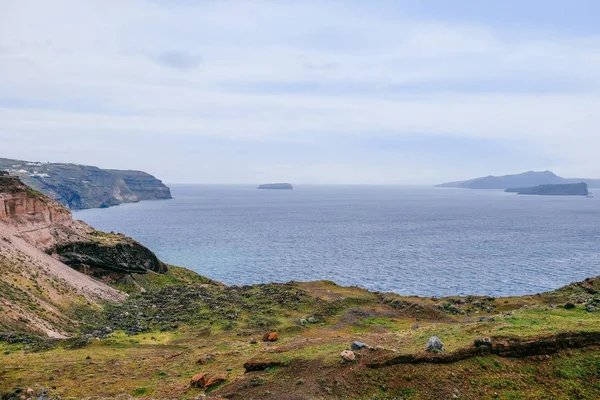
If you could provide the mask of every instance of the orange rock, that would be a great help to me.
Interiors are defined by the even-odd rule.
[[[215,375],[210,374],[206,373],[200,373],[192,377],[191,384],[192,387],[207,389],[214,386],[218,385],[224,382],[227,378],[227,373],[223,373]]]
[[[222,373],[220,374],[211,376],[206,380],[204,388],[208,389],[209,388],[216,386],[226,381],[227,377],[227,373]]]
[[[277,341],[279,338],[279,332],[275,331],[276,332],[270,332],[266,333],[263,337],[263,341],[267,341],[272,342]]]
[[[207,374],[205,373],[199,373],[193,376],[190,383],[192,387],[204,388],[205,379]]]

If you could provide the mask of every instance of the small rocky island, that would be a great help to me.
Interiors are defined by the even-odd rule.
[[[525,195],[544,195],[567,196],[589,196],[588,186],[587,184],[582,182],[583,183],[563,184],[546,184],[533,187],[517,188],[509,188],[504,191],[514,193]]]
[[[292,190],[293,186],[289,183],[270,183],[268,184],[262,184],[257,187],[257,189],[273,189],[288,190]]]

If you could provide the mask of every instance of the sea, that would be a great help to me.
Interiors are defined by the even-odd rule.
[[[161,260],[173,265],[184,266],[212,279],[231,285],[242,285],[273,282],[329,280],[345,286],[357,286],[371,290],[423,296],[476,295],[504,296],[530,294],[553,290],[569,283],[600,275],[600,198],[545,196],[523,196],[496,190],[476,190],[411,186],[329,185],[298,185],[292,190],[257,190],[255,185],[171,185],[173,200],[148,201],[109,208],[77,211],[74,216],[103,231],[124,233],[152,249]]]

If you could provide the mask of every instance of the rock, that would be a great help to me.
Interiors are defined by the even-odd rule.
[[[250,340],[250,344],[256,344],[258,343],[256,339],[255,338],[251,338]]]
[[[437,336],[432,336],[428,341],[426,347],[426,351],[431,352],[440,352],[444,351],[444,347],[441,341]]]
[[[279,332],[275,331],[276,332],[270,332],[266,333],[263,337],[263,341],[268,342],[273,342],[278,340],[279,338]]]
[[[575,304],[574,304],[570,302],[569,302],[564,305],[565,310],[566,309],[573,309],[575,308]]]
[[[316,319],[313,317],[309,317],[307,320],[308,322],[312,324],[315,323],[316,323]]]
[[[593,312],[597,311],[597,308],[594,306],[590,304],[589,304],[587,305],[586,306],[586,310],[589,312]]]
[[[306,319],[302,318],[301,318],[299,322],[300,322],[300,325],[307,325],[308,323],[308,321]]]
[[[33,396],[35,393],[34,389],[30,388],[27,388],[26,391],[26,395],[29,396]]]
[[[197,363],[203,365],[208,363],[214,359],[214,354],[207,354],[207,355],[200,357],[197,361]]]
[[[227,379],[227,374],[223,373],[215,375],[206,373],[200,373],[193,376],[190,384],[192,387],[206,389],[213,387],[223,382]]]
[[[214,387],[218,385],[219,385],[227,380],[227,373],[222,373],[220,374],[208,376],[210,377],[206,380],[204,388],[207,389]]]
[[[356,341],[351,344],[351,350],[358,351],[356,350],[360,350],[366,347],[368,347],[365,343],[357,341]]]
[[[193,387],[197,387],[202,388],[205,381],[205,376],[208,374],[204,373],[198,373],[192,377],[190,384]]]
[[[246,362],[243,366],[246,371],[246,373],[254,371],[261,371],[265,370],[269,368],[278,367],[284,367],[288,365],[285,362],[272,360],[253,360]]]
[[[340,354],[344,362],[352,362],[356,360],[356,356],[354,352],[349,350],[344,350]]]
[[[411,329],[411,330],[415,330],[419,328],[419,326],[420,325],[416,324],[412,326]]]
[[[481,347],[486,346],[491,347],[492,345],[492,341],[491,339],[486,337],[487,338],[479,338],[475,339],[474,343],[476,347]]]

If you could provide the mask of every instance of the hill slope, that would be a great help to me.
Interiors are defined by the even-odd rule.
[[[0,331],[35,332],[54,337],[64,337],[73,333],[107,302],[122,301],[127,295],[109,285],[124,285],[130,292],[143,291],[143,286],[136,282],[134,276],[167,274],[168,268],[151,251],[132,239],[120,234],[109,234],[97,231],[81,221],[72,220],[71,212],[55,201],[23,184],[18,177],[0,175]],[[150,285],[157,280],[151,277],[137,280]],[[176,282],[187,277],[165,277]]]
[[[143,200],[160,199],[171,199],[171,194],[169,188],[153,176],[144,172],[138,171],[105,170],[96,167],[74,164],[52,163],[40,163],[0,158],[0,170],[7,170],[11,175],[20,177],[24,183],[48,196],[71,209],[80,209],[106,207]]]

